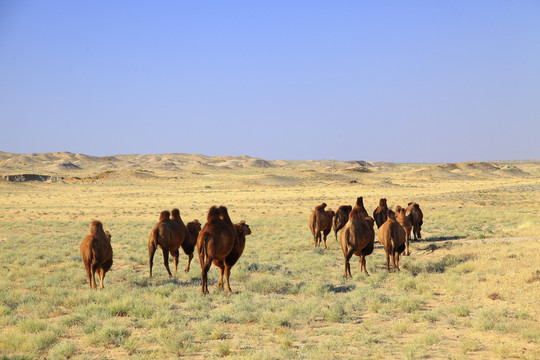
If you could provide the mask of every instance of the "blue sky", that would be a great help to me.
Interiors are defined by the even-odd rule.
[[[196,1],[28,1],[0,0],[0,151],[23,153],[65,151],[101,156],[118,154],[179,152],[212,155],[247,155],[272,159],[321,159],[411,162],[449,162],[540,158],[540,1]]]

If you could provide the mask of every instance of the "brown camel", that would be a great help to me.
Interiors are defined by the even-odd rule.
[[[164,265],[170,278],[173,277],[169,267],[169,253],[174,257],[175,270],[174,274],[176,277],[179,257],[179,249],[188,235],[188,232],[181,218],[178,209],[173,209],[174,220],[170,219],[170,215],[169,211],[162,211],[158,222],[153,229],[150,235],[148,244],[149,254],[149,261],[150,277],[152,277],[153,259],[155,253],[158,247],[162,249],[164,261]]]
[[[378,233],[379,241],[384,247],[386,253],[387,267],[387,271],[390,271],[389,260],[391,254],[393,269],[399,270],[399,256],[405,249],[405,241],[406,235],[405,231],[395,218],[395,214],[392,210],[388,210],[388,217],[386,222],[379,228]]]
[[[113,261],[113,252],[111,244],[111,236],[108,231],[104,231],[102,223],[97,220],[92,221],[89,234],[84,238],[80,246],[80,250],[87,275],[90,287],[97,288],[95,277],[96,271],[100,282],[99,288],[102,289],[104,285],[104,281],[105,273],[111,268]]]
[[[406,233],[406,249],[404,253],[405,255],[409,256],[410,254],[409,243],[412,229],[412,225],[408,218],[406,216],[406,210],[400,206],[398,204],[395,211],[396,215],[396,219],[401,226],[402,226]]]
[[[385,198],[381,198],[379,204],[379,206],[375,209],[373,213],[373,217],[378,229],[387,219],[387,211],[388,213],[387,199]]]
[[[229,281],[230,270],[229,265],[225,260],[232,250],[238,239],[236,232],[228,214],[227,208],[224,206],[217,207],[213,205],[209,210],[207,217],[207,222],[203,227],[197,239],[197,248],[202,271],[201,277],[202,279],[202,295],[208,294],[207,276],[213,260],[224,261],[225,273],[227,284],[227,290],[230,290]]]
[[[345,268],[343,277],[352,277],[350,269],[350,259],[353,254],[359,256],[360,267],[361,271],[365,271],[368,276],[369,274],[366,268],[366,262],[365,257],[373,252],[374,244],[374,240],[373,219],[368,216],[363,216],[362,207],[357,205],[353,208],[349,215],[349,220],[340,234],[340,241],[345,260]]]
[[[337,210],[333,219],[333,227],[335,235],[336,242],[338,241],[337,239],[337,235],[338,231],[342,229],[346,224],[348,221],[349,215],[352,209],[352,206],[348,205],[341,205]]]
[[[326,239],[331,230],[332,224],[332,219],[335,214],[331,209],[325,211],[326,203],[322,203],[321,205],[316,206],[309,219],[310,228],[314,237],[315,247],[319,246],[322,240],[324,240],[324,248],[327,249],[326,243]],[[321,234],[322,231],[323,237]]]
[[[185,254],[188,255],[188,262],[187,266],[184,271],[187,273],[190,269],[190,264],[194,256],[194,249],[196,245],[198,235],[201,230],[201,223],[196,219],[186,224],[186,226],[188,233],[185,240],[181,246]]]
[[[423,224],[423,215],[422,211],[419,206],[416,202],[410,202],[406,210],[406,215],[411,223],[412,223],[414,240],[421,239],[421,227]]]
[[[235,243],[231,251],[227,256],[224,261],[215,259],[213,261],[214,265],[218,267],[220,271],[220,279],[217,286],[220,288],[223,288],[223,277],[224,272],[227,280],[227,291],[231,291],[229,284],[229,280],[231,268],[233,267],[241,256],[244,250],[245,246],[246,236],[251,234],[251,230],[249,226],[244,220],[239,223],[233,225],[236,232],[238,241]]]

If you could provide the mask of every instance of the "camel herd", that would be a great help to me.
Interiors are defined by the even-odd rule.
[[[319,204],[310,215],[309,224],[317,248],[323,241],[325,249],[327,236],[333,228],[336,240],[338,231],[341,231],[339,240],[345,259],[344,277],[352,277],[349,261],[353,254],[360,257],[360,269],[368,275],[365,257],[373,253],[375,238],[374,224],[377,224],[379,242],[384,246],[387,262],[387,270],[390,271],[390,256],[392,260],[392,268],[399,270],[399,256],[403,253],[410,255],[409,242],[411,231],[416,239],[421,237],[421,226],[423,222],[423,214],[418,204],[414,202],[408,204],[407,210],[397,206],[395,212],[388,209],[386,199],[380,199],[380,203],[373,213],[373,218],[369,216],[364,206],[362,197],[358,197],[354,207],[347,205],[340,206],[336,212],[326,208],[326,203]],[[188,262],[185,272],[189,271],[194,251],[196,246],[201,267],[201,294],[208,294],[207,276],[212,263],[220,270],[220,276],[217,287],[224,288],[223,278],[225,274],[226,291],[231,291],[229,279],[231,269],[241,257],[245,247],[246,236],[251,234],[251,229],[245,221],[233,224],[225,206],[212,206],[208,211],[206,223],[203,227],[197,219],[184,225],[178,209],[162,211],[157,223],[151,231],[148,243],[149,261],[149,276],[152,277],[153,259],[156,251],[159,247],[163,253],[164,264],[169,276],[173,277],[169,265],[169,254],[174,258],[174,276],[176,276],[181,248],[188,257]],[[99,289],[103,288],[105,274],[113,265],[113,253],[110,233],[104,230],[101,222],[95,219],[91,224],[90,231],[79,246],[90,287],[97,288],[95,274],[97,273],[100,283]]]
[[[368,275],[365,257],[373,252],[375,239],[374,224],[377,224],[379,241],[385,249],[387,264],[387,271],[390,271],[390,257],[392,261],[392,268],[399,270],[399,256],[403,253],[410,256],[409,243],[411,231],[413,232],[415,240],[421,238],[421,227],[423,223],[423,214],[419,206],[416,202],[409,203],[407,209],[397,206],[395,212],[388,208],[386,198],[381,198],[378,206],[373,213],[373,217],[369,216],[363,204],[363,197],[358,197],[354,207],[343,205],[335,212],[330,209],[326,210],[326,202],[316,206],[310,217],[309,223],[314,239],[315,247],[319,246],[322,240],[326,249],[326,238],[333,226],[337,242],[337,234],[341,229],[340,242],[345,260],[345,268],[343,277],[352,277],[349,262],[353,254],[360,257],[360,269]]]

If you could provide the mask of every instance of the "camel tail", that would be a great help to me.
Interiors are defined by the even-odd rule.
[[[398,250],[398,246],[397,244],[399,240],[399,232],[393,228],[392,227],[391,234],[391,239],[393,252],[397,252]]]
[[[159,226],[156,226],[151,233],[150,238],[150,242],[156,247],[158,247],[159,243],[160,232],[159,231]]]
[[[203,264],[200,265],[204,265],[206,263],[208,256],[207,252],[208,242],[210,235],[209,233],[205,233],[204,238],[202,245],[202,256]]]
[[[314,216],[313,217],[311,220],[311,230],[314,236],[317,232],[317,227],[316,229],[317,222],[317,218],[318,217]]]

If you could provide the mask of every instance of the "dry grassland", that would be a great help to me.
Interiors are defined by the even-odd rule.
[[[38,158],[42,173],[65,177],[61,182],[0,182],[0,359],[171,359],[175,358],[302,359],[540,359],[540,162],[498,164],[496,169],[475,165],[374,164],[369,173],[347,169],[351,164],[336,162],[270,162],[263,164],[251,158],[205,158],[194,156],[135,156],[96,158],[62,154],[45,159],[43,154]],[[390,208],[416,200],[424,212],[423,241],[411,242],[411,257],[402,257],[400,273],[386,273],[383,249],[378,244],[367,260],[369,277],[360,274],[357,256],[352,258],[353,279],[343,279],[343,254],[331,233],[327,250],[314,247],[307,220],[314,206],[324,201],[332,208],[352,203],[362,195],[369,213],[376,208],[380,197],[386,197]],[[209,275],[210,296],[200,296],[200,265],[195,257],[190,273],[183,273],[187,258],[182,252],[177,277],[168,280],[159,249],[154,262],[154,278],[148,279],[147,238],[161,210],[179,207],[184,223],[196,218],[204,223],[209,206],[226,205],[233,221],[246,220],[252,230],[244,254],[231,272],[232,295],[216,289],[218,270],[213,266]],[[100,219],[112,235],[114,265],[106,277],[104,290],[89,290],[78,248],[93,219]],[[30,161],[0,152],[0,174],[30,173]]]

